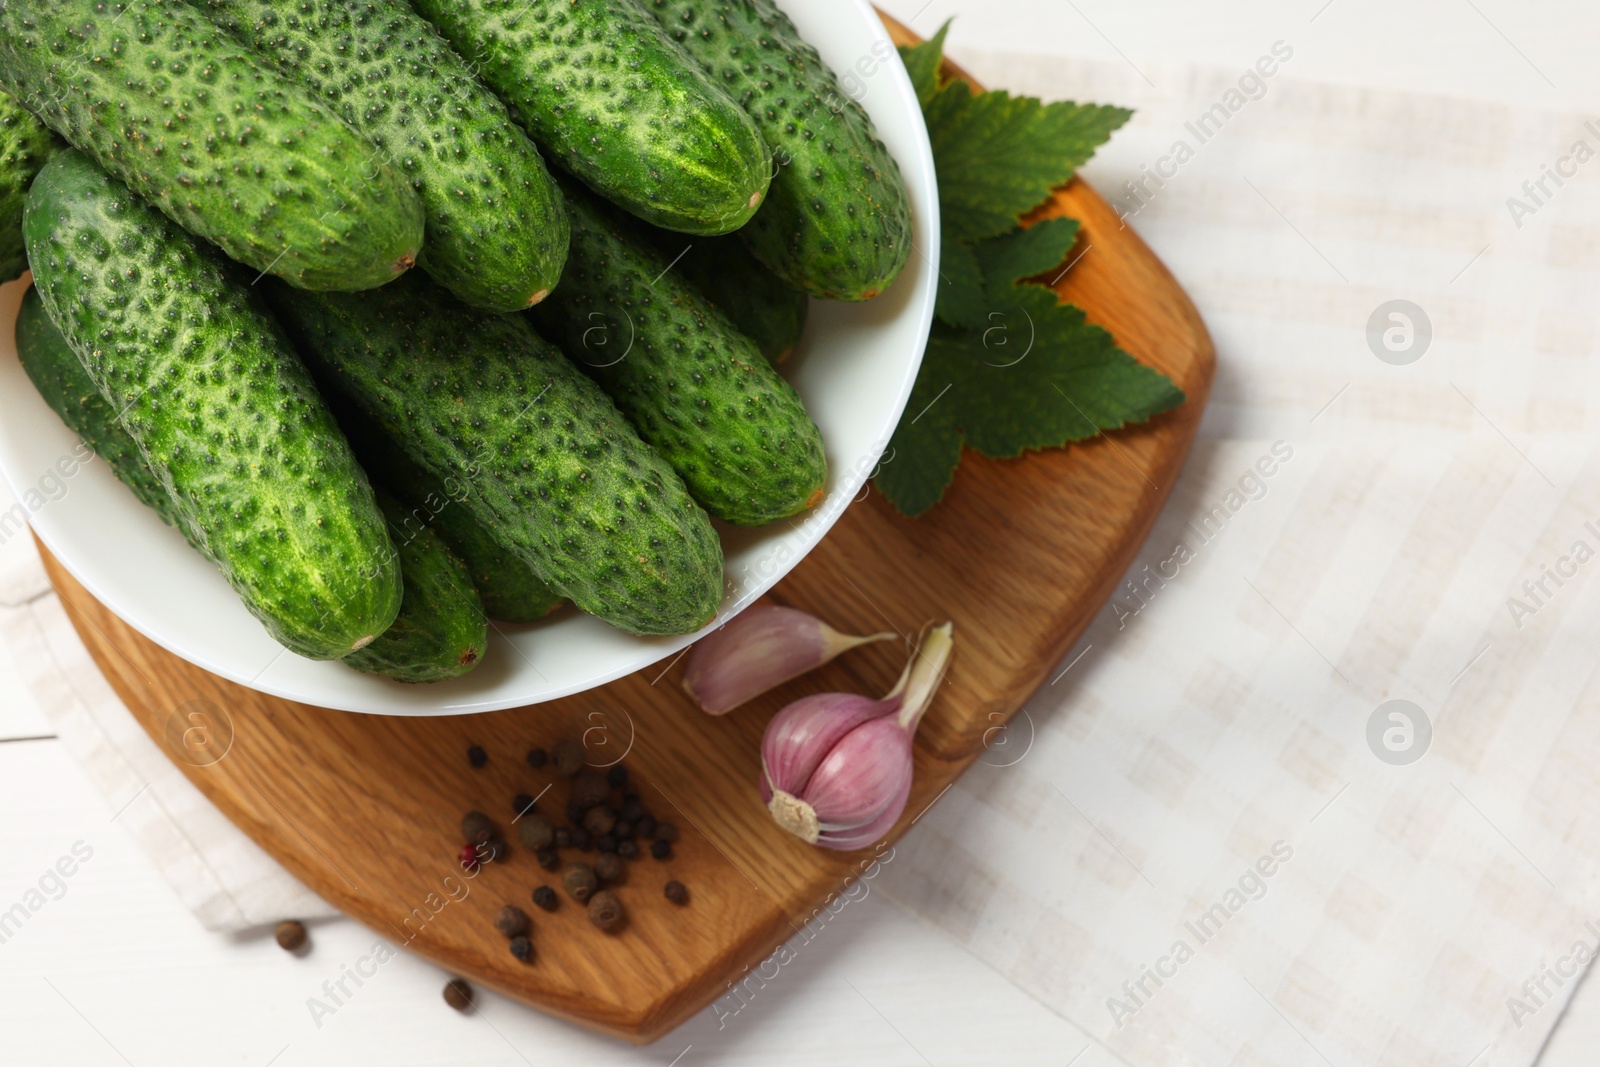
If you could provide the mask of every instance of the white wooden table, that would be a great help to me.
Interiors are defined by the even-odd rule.
[[[184,911],[50,733],[50,727],[19,683],[9,651],[0,646],[0,910],[7,908],[78,842],[93,852],[64,890],[0,945],[0,1063],[38,1065],[366,1064],[703,1063],[1048,1064],[1102,1067],[1119,1061],[942,934],[878,894],[849,907],[750,1007],[728,1020],[704,1013],[653,1048],[633,1050],[485,994],[477,1016],[458,1016],[439,1000],[444,976],[431,965],[403,956],[388,963],[333,1015],[314,1020],[306,1001],[370,949],[374,936],[347,920],[313,928],[313,952],[299,958],[279,951],[268,934],[243,940],[209,935]],[[1268,43],[1294,29],[1297,77],[1551,104],[1600,102],[1600,69],[1591,58],[1600,12],[1579,0],[1526,5],[1507,0],[1292,0],[1185,3],[1177,0],[885,0],[882,6],[926,35],[957,14],[951,50],[1021,50],[1150,64],[1190,61],[1243,67]],[[1600,1034],[1600,981],[1581,990],[1540,1061],[1550,1067],[1587,1067]]]

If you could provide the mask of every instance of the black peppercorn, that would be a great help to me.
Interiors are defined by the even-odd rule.
[[[564,888],[572,898],[581,903],[588,901],[598,888],[598,879],[594,870],[588,864],[574,863],[568,865],[563,872],[562,879]]]
[[[669,841],[659,839],[652,843],[650,851],[653,858],[660,860],[665,860],[671,857],[672,853],[672,847]]]
[[[515,938],[527,933],[530,926],[529,916],[520,908],[511,904],[505,904],[496,914],[494,921],[495,928],[503,936],[508,938]]]
[[[545,884],[535,888],[532,892],[532,900],[540,908],[547,911],[554,911],[558,904],[558,897],[554,890]]]
[[[535,809],[535,798],[525,793],[519,793],[513,798],[512,807],[514,814],[522,816],[532,813]]]
[[[617,821],[610,809],[602,806],[591,807],[586,813],[583,822],[586,829],[595,834],[606,834],[611,833],[615,826]]]
[[[448,1005],[459,1012],[467,1013],[472,1009],[474,996],[472,987],[465,981],[459,978],[452,978],[445,986],[443,990],[443,998]]]
[[[555,828],[546,818],[538,814],[533,814],[518,821],[518,838],[524,847],[535,851],[550,847],[555,841]]]
[[[557,772],[568,777],[575,775],[584,767],[586,762],[584,749],[580,742],[570,740],[562,740],[554,746],[551,757]]]
[[[593,846],[593,836],[585,828],[577,827],[570,830],[571,846],[583,851],[590,851]]]
[[[497,836],[496,825],[488,815],[480,811],[470,811],[462,817],[460,825],[462,836],[466,842],[476,845],[485,844]]]
[[[575,826],[581,825],[588,808],[570,800],[566,805],[565,812],[566,819]]]
[[[654,837],[657,841],[672,842],[678,840],[679,835],[677,827],[673,824],[668,822],[662,822],[657,824],[655,830]]]
[[[306,944],[307,934],[305,927],[301,922],[293,920],[288,920],[278,923],[274,932],[275,938],[279,946],[286,951],[293,952],[298,950]]]
[[[557,827],[555,831],[555,846],[559,848],[564,848],[571,847],[572,843],[572,831],[567,827]]]
[[[548,761],[549,756],[546,750],[540,747],[536,747],[530,749],[526,754],[525,758],[528,765],[534,769],[542,769]]]
[[[657,827],[655,819],[649,813],[642,813],[633,823],[637,836],[646,839],[652,839]]]
[[[520,961],[525,963],[531,961],[534,955],[534,950],[530,939],[524,935],[511,939],[509,947],[511,954]]]
[[[627,875],[626,864],[618,854],[602,853],[596,860],[593,866],[595,874],[601,883],[608,884],[620,884],[626,880]]]
[[[609,785],[615,788],[621,788],[625,786],[628,780],[628,773],[627,769],[619,764],[610,768],[607,775]]]
[[[618,820],[613,827],[612,832],[619,840],[632,840],[635,835],[635,829],[633,824],[622,820]]]
[[[686,888],[682,883],[676,880],[667,882],[664,888],[664,895],[671,902],[681,905],[687,902],[688,896]]]
[[[536,850],[536,860],[541,868],[548,871],[555,871],[560,865],[560,860],[556,849],[552,847]]]
[[[625,924],[625,913],[620,899],[614,894],[608,891],[603,890],[594,894],[589,902],[588,917],[593,924],[607,932],[615,932]]]
[[[620,817],[624,820],[637,823],[646,816],[642,804],[636,799],[629,799],[624,802],[620,810]]]
[[[618,843],[617,850],[617,855],[627,860],[634,860],[638,858],[639,854],[639,849],[636,843],[631,840],[623,840]]]
[[[482,746],[477,745],[473,745],[468,748],[467,753],[469,761],[474,768],[482,768],[488,763],[488,754]]]
[[[610,798],[611,791],[604,775],[595,770],[585,770],[578,772],[573,778],[570,799],[574,804],[582,807],[586,810],[597,805],[605,804]]]
[[[614,836],[609,834],[601,834],[595,836],[595,845],[596,849],[603,853],[612,853],[617,851],[618,843]]]

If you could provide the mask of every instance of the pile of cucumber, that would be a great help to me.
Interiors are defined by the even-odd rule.
[[[16,324],[18,356],[45,400],[144,502],[213,562],[277,641],[298,654],[413,683],[456,677],[482,662],[491,620],[528,623],[568,602],[631,634],[694,633],[715,616],[724,587],[721,544],[710,520],[751,526],[794,517],[819,503],[828,472],[822,441],[800,398],[775,368],[797,344],[809,299],[868,300],[892,283],[911,252],[908,195],[898,168],[863,111],[772,0],[0,0],[0,214],[0,281],[34,272]]]

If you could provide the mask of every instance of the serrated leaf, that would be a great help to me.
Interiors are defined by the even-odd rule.
[[[973,251],[981,267],[986,290],[998,293],[1025,280],[1063,266],[1081,228],[1077,220],[1062,217],[1043,220],[1028,228],[982,242]]]
[[[939,75],[947,33],[953,20],[948,18],[933,38],[915,46],[900,46],[899,51],[920,103],[925,105],[939,87]]]
[[[889,444],[895,459],[881,470],[875,483],[896,508],[909,515],[920,514],[939,500],[953,478],[963,442],[993,458],[1013,458],[1028,450],[1056,447],[1146,419],[1181,404],[1184,395],[1167,377],[1138,363],[1116,347],[1107,331],[1087,323],[1080,309],[1059,303],[1053,291],[1027,284],[1010,289],[1000,311],[990,312],[993,324],[980,331],[935,324],[906,415]]]
[[[986,296],[984,271],[977,254],[970,248],[957,242],[942,242],[935,315],[949,325],[982,329],[986,324],[986,316],[990,310]]]
[[[1013,231],[1019,217],[1039,205],[1133,114],[1125,108],[1068,102],[1046,104],[1033,97],[1016,97],[999,90],[974,94],[964,82],[953,81],[937,90],[923,106],[939,180],[944,239],[973,243]]]

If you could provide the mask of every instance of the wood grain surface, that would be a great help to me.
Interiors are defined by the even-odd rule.
[[[118,694],[191,779],[229,818],[317,893],[391,942],[531,1006],[635,1042],[651,1042],[719,997],[859,874],[876,850],[841,855],[807,847],[772,824],[757,795],[760,736],[772,713],[801,694],[832,690],[885,692],[904,665],[905,643],[871,645],[722,719],[698,713],[678,685],[682,665],[656,668],[567,700],[490,714],[441,719],[343,714],[283,701],[219,679],[158,648],[96,602],[46,553],[46,566],[76,627]],[[1198,313],[1162,264],[1091,188],[1075,179],[1035,216],[1070,215],[1083,223],[1076,263],[1054,286],[1138,359],[1169,374],[1188,395],[1184,406],[1144,426],[1010,462],[967,455],[946,500],[922,518],[906,520],[873,491],[852,506],[825,540],[776,590],[772,599],[819,614],[844,631],[897,630],[911,639],[931,621],[954,620],[956,651],[949,674],[917,737],[914,794],[891,842],[980,754],[1081,633],[1136,553],[1180,471],[1210,389],[1215,355]],[[549,788],[539,807],[560,819],[568,787],[551,768],[531,770],[523,753],[563,738],[581,739],[596,766],[621,758],[655,817],[675,822],[683,833],[670,860],[636,860],[619,892],[630,917],[622,932],[603,934],[570,899],[550,914],[530,904],[531,888],[559,882],[515,843],[512,797]],[[513,842],[507,855],[469,877],[458,865],[461,815],[472,808],[490,813]],[[535,960],[515,960],[490,920],[509,901],[533,916]],[[661,889],[673,877],[689,887],[687,906],[667,903]],[[465,752],[483,745],[490,762],[474,770]],[[891,22],[897,41],[914,38]]]

